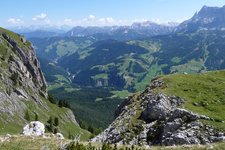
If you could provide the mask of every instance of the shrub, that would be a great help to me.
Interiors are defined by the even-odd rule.
[[[54,134],[58,133],[58,128],[54,128],[53,134],[54,132]]]
[[[52,116],[50,116],[48,121],[47,122],[48,124],[46,126],[47,131],[52,132],[54,131],[53,119]]]
[[[56,104],[56,100],[55,100],[53,95],[52,94],[48,94],[48,98],[49,102],[53,103],[51,104]]]
[[[61,107],[71,108],[69,103],[68,102],[64,100],[60,100],[58,103],[58,105],[61,109]]]
[[[35,121],[39,121],[39,117],[37,113],[35,113]]]
[[[28,109],[25,113],[24,119],[26,119],[28,121],[32,120],[30,119],[30,115]]]
[[[78,143],[72,142],[68,144],[66,149],[69,150],[86,150],[85,146],[82,144],[80,144],[77,142]]]
[[[55,117],[54,120],[54,126],[58,126],[59,125],[59,121],[58,117]]]
[[[68,137],[68,139],[72,139],[72,140],[76,137],[70,133],[72,132],[69,132]]]
[[[10,76],[12,77],[10,77],[13,82],[14,85],[17,85],[18,84],[19,74],[16,72],[15,72]]]

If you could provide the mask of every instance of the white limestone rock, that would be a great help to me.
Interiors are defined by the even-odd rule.
[[[23,135],[30,136],[44,136],[45,132],[45,125],[42,123],[38,121],[33,121],[31,122],[25,126],[24,125],[23,131]]]
[[[59,133],[56,133],[56,136],[58,140],[63,140],[64,138],[63,134]]]

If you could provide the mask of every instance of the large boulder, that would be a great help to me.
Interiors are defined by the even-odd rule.
[[[38,121],[33,121],[28,124],[24,126],[23,131],[23,135],[30,136],[44,136],[45,132],[45,125],[42,123]]]

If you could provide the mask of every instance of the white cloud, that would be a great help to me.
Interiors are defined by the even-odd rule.
[[[64,22],[70,23],[74,20],[67,18],[63,20],[65,21]]]
[[[131,21],[127,20],[118,20],[111,17],[107,17],[97,18],[97,17],[93,15],[90,15],[82,19],[77,20],[69,18],[66,18],[62,21],[58,21],[57,25],[61,25],[78,26],[105,26],[122,25],[128,25],[132,23]]]
[[[64,25],[73,26],[77,24],[76,21],[70,18],[66,18],[62,21],[60,21],[56,24],[60,25]]]
[[[46,13],[42,13],[40,14],[39,14],[33,17],[32,20],[33,22],[34,20],[35,24],[43,25],[44,24],[51,25],[52,23],[53,22],[49,19],[48,19],[47,15],[48,16]]]
[[[6,21],[9,23],[14,24],[23,24],[24,23],[21,19],[17,18],[10,18]]]
[[[89,15],[88,19],[91,20],[95,20],[95,16],[93,15]]]
[[[47,24],[51,24],[51,20],[47,19],[46,19],[43,21]]]
[[[59,26],[63,25],[67,25],[72,27],[77,26],[105,26],[122,25],[130,25],[134,22],[143,22],[148,20],[146,19],[136,19],[132,20],[116,19],[112,17],[97,17],[94,15],[90,15],[88,16],[80,19],[68,18],[64,18],[63,20],[59,20],[54,22],[51,22],[51,25],[55,25]]]
[[[99,22],[103,24],[111,24],[116,23],[116,19],[115,21],[112,17],[105,17],[107,18],[102,18],[98,19],[98,23]]]
[[[31,19],[34,21],[41,20],[42,20],[46,19],[47,15],[46,13],[42,13],[38,15],[37,15]]]
[[[94,15],[90,15],[86,18],[83,18],[82,21],[87,22],[91,22],[95,21],[96,17]]]
[[[105,18],[100,18],[98,21],[102,23],[105,23],[105,21],[106,23]]]
[[[106,19],[107,23],[114,23],[116,21],[111,17],[107,17]]]

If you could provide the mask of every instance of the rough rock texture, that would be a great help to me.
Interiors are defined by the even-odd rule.
[[[144,92],[139,95],[135,95],[129,98],[121,105],[116,113],[117,118],[115,120],[106,130],[91,140],[94,142],[104,142],[124,144],[152,145],[171,145],[194,144],[205,144],[218,141],[224,140],[225,138],[224,134],[217,131],[211,127],[204,125],[200,122],[200,119],[209,120],[210,118],[206,116],[196,114],[182,108],[183,99],[176,97],[170,97],[164,94],[153,91],[157,87],[161,87],[166,86],[162,80],[158,79],[152,81],[152,84]]]
[[[45,132],[45,125],[42,123],[38,121],[33,121],[28,124],[24,126],[23,131],[23,135],[30,136],[44,136]]]
[[[63,134],[59,133],[56,133],[56,135],[57,139],[61,140],[65,139],[64,138]]]
[[[13,55],[13,53],[10,57],[9,64],[9,72],[12,74],[19,74],[22,83],[24,83],[24,86],[30,87],[33,90],[38,93],[45,97],[47,97],[46,82],[44,77],[42,73],[40,68],[40,64],[38,60],[37,59],[35,52],[32,45],[29,48],[29,50],[24,50],[21,48],[20,47],[17,42],[5,34],[2,35],[4,38],[13,49],[16,55]],[[20,38],[23,39],[25,38]]]
[[[43,101],[41,99],[41,95],[43,98],[47,98],[46,82],[42,73],[40,69],[40,65],[37,59],[32,45],[28,46],[24,44],[22,47],[19,43],[20,41],[16,41],[7,34],[2,32],[1,38],[4,42],[4,48],[6,52],[5,56],[4,61],[2,59],[0,64],[5,64],[5,66],[0,69],[1,78],[0,83],[1,81],[0,98],[0,113],[7,113],[12,116],[16,114],[14,113],[20,114],[24,114],[26,107],[24,101],[34,100],[38,105],[43,105]],[[24,38],[21,38],[21,41],[24,42]],[[7,55],[9,55],[8,57],[7,59]]]
[[[40,68],[40,64],[37,58],[32,44],[23,37],[10,31],[0,28],[0,123],[0,129],[1,133],[7,133],[11,131],[9,126],[14,128],[15,120],[17,126],[16,128],[17,132],[21,132],[20,130],[24,125],[27,121],[34,120],[35,116],[37,116],[41,119],[46,122],[50,116],[55,115],[60,118],[60,124],[66,126],[66,123],[74,124],[75,126],[79,126],[76,121],[74,115],[71,110],[67,109],[59,109],[56,105],[50,104],[47,99],[48,96],[47,91],[47,87],[45,79]]]

